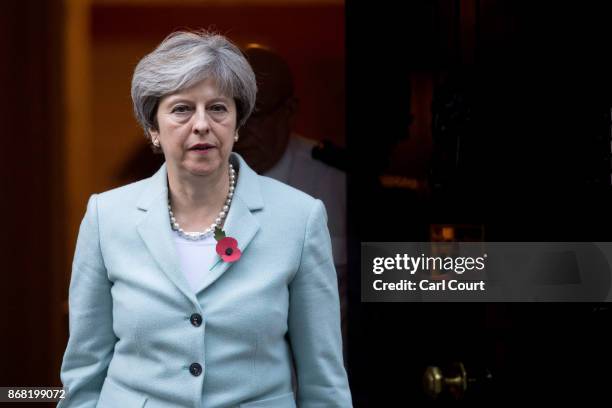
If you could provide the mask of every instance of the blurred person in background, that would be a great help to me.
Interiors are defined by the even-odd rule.
[[[347,265],[346,242],[346,174],[341,168],[345,166],[340,149],[335,149],[328,143],[324,144],[304,137],[294,132],[294,121],[298,108],[298,101],[294,93],[294,79],[288,64],[275,50],[263,44],[253,43],[244,47],[244,52],[257,77],[258,93],[254,111],[241,131],[241,138],[234,148],[256,172],[290,185],[322,201],[325,205],[328,216],[328,226],[331,234],[335,268],[337,272],[344,338],[343,345],[347,345],[346,337],[347,329]]]

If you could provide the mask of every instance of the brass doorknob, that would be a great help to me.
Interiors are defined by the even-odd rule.
[[[424,391],[433,399],[437,399],[441,395],[445,393],[449,394],[455,399],[462,399],[468,387],[468,376],[463,363],[459,362],[455,362],[446,369],[444,371],[438,367],[434,366],[429,366],[425,371],[423,378]]]

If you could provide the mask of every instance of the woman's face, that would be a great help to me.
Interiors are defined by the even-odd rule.
[[[214,79],[208,78],[188,88],[177,93],[165,96],[160,100],[157,113],[158,130],[150,130],[153,141],[158,140],[160,144],[170,171],[175,171],[178,176],[187,175],[204,176],[213,174],[219,171],[226,171],[229,157],[232,150],[236,128],[237,115],[235,101],[230,97],[221,93],[217,87]]]

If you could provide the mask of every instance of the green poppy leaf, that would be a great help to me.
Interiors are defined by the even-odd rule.
[[[219,241],[224,238],[226,237],[226,235],[224,231],[219,227],[217,226],[215,229],[214,236],[215,240]]]

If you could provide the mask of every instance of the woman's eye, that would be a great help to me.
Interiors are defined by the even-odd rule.
[[[189,111],[189,107],[185,105],[178,105],[173,108],[171,112],[174,113],[184,113]]]
[[[211,111],[216,112],[226,112],[227,110],[227,109],[224,105],[218,104],[214,105],[213,104],[210,108]]]

